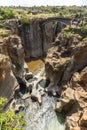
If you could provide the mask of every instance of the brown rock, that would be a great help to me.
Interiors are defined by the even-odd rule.
[[[80,127],[79,126],[75,127],[68,130],[87,130],[87,128],[85,127]]]
[[[57,102],[56,109],[56,111],[61,112],[63,110],[67,113],[72,107],[75,101],[74,96],[74,90],[70,88],[68,88],[61,94],[62,100],[61,98],[60,102]]]
[[[7,46],[7,51],[12,63],[12,70],[19,83],[23,83],[27,88],[29,84],[26,77],[27,77],[27,74],[29,77],[29,73],[27,65],[24,64],[26,64],[25,61],[25,56],[24,49],[22,45],[22,42],[19,36],[15,35],[8,37],[5,42],[5,43]]]
[[[80,77],[81,77],[79,73],[77,72],[75,72],[72,77],[70,81],[70,85],[73,89],[77,89],[77,87],[80,87],[79,81],[80,83]]]
[[[82,111],[78,111],[78,112],[72,114],[71,116],[67,116],[66,119],[66,126],[67,130],[75,130],[73,129],[79,130],[75,128],[79,128],[78,123],[80,118],[81,112]]]
[[[48,78],[53,82],[57,82],[58,84],[62,83],[61,84],[65,83],[65,84],[69,81],[72,76],[73,73],[83,69],[84,67],[87,63],[86,56],[87,58],[87,43],[83,42],[79,35],[74,35],[73,37],[73,35],[67,38],[63,36],[63,35],[62,33],[60,37],[60,34],[58,37],[61,42],[61,44],[60,42],[57,50],[55,49],[56,52],[52,51],[51,54],[49,52],[47,57],[46,59],[45,66],[47,78]],[[79,41],[75,43],[74,41]],[[56,55],[54,54],[58,54],[58,56]],[[72,38],[72,42],[71,40]]]
[[[87,91],[86,93],[82,87],[80,87],[76,89],[75,94],[75,98],[81,108],[83,108],[87,107]]]
[[[57,46],[58,44],[58,48],[56,47],[54,47],[58,49],[53,50],[50,52],[48,52],[45,65],[47,78],[49,78],[50,82],[52,83],[49,83],[54,85],[51,87],[60,86],[58,87],[63,86],[62,88],[61,98],[59,102],[57,102],[56,109],[59,112],[63,111],[66,113],[67,119],[66,117],[66,122],[67,130],[85,130],[87,125],[86,123],[87,121],[86,117],[86,113],[87,113],[85,109],[87,106],[87,67],[87,42],[84,41],[80,35],[76,34],[71,34],[70,36],[66,35],[65,34],[63,30],[62,34],[61,32],[56,39],[58,39]],[[84,113],[83,114],[83,115],[80,114]],[[80,121],[80,125],[79,123]],[[56,41],[55,42],[56,44]]]
[[[84,89],[87,90],[87,67],[82,70],[84,71],[81,71],[81,84]]]
[[[0,54],[0,96],[8,98],[8,99],[12,97],[14,94],[15,89],[18,85],[18,83],[11,69],[11,62],[8,56],[6,56],[2,54]]]
[[[80,120],[80,125],[84,127],[87,127],[87,109],[86,107],[83,111],[83,113]]]

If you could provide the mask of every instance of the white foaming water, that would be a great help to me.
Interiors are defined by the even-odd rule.
[[[53,97],[48,97],[50,96],[45,95],[42,100],[42,104],[40,107],[38,103],[27,100],[29,103],[29,107],[26,111],[25,115],[26,125],[27,123],[26,130],[65,130],[65,127],[64,118],[62,114],[59,114],[57,115],[54,110],[55,105],[55,101]]]
[[[27,102],[29,103],[29,107],[27,109],[25,113],[26,127],[26,129],[24,130],[65,130],[65,124],[63,114],[56,114],[54,110],[56,101],[55,100],[53,97],[48,97],[50,96],[46,95],[42,98],[42,102],[41,106],[37,103],[36,102],[32,102],[31,99],[27,99],[26,103]],[[43,66],[39,66],[38,69],[38,70],[34,77],[35,78],[37,79],[45,75],[45,68]],[[44,87],[44,84],[43,85]]]

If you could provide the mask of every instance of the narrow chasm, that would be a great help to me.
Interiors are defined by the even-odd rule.
[[[0,92],[1,96],[8,98],[8,102],[6,108],[9,104],[14,107],[14,110],[16,114],[22,111],[24,112],[24,118],[26,123],[25,130],[64,130],[69,127],[70,119],[67,119],[69,117],[68,113],[69,109],[73,108],[73,105],[79,97],[77,96],[80,94],[74,95],[78,92],[75,93],[75,89],[71,87],[76,84],[74,82],[78,82],[77,89],[79,89],[80,81],[74,81],[74,74],[79,75],[80,71],[87,65],[86,58],[86,41],[78,34],[66,33],[75,29],[70,27],[72,26],[65,24],[70,22],[71,19],[67,18],[61,18],[54,17],[50,18],[38,18],[30,19],[27,24],[26,24],[19,20],[14,20],[16,19],[6,21],[4,24],[9,27],[10,35],[2,40],[0,43],[0,82],[1,87]],[[80,107],[84,107],[84,104]],[[3,91],[4,89],[4,93],[2,93]],[[13,27],[14,24],[14,29]],[[79,59],[80,56],[80,61]],[[69,120],[69,124],[68,121]]]
[[[18,25],[19,35],[22,41],[22,46],[23,44],[25,54],[25,58],[27,62],[23,61],[19,65],[15,63],[14,63],[17,68],[20,67],[20,71],[17,71],[17,73],[14,72],[15,76],[16,75],[18,83],[19,83],[19,90],[18,88],[15,92],[16,101],[15,110],[17,112],[21,110],[20,108],[23,108],[25,117],[26,125],[25,129],[28,130],[65,130],[65,116],[63,112],[61,113],[56,113],[55,108],[55,106],[58,99],[59,101],[59,94],[57,94],[54,96],[51,91],[49,92],[46,91],[46,89],[49,85],[50,84],[50,80],[46,77],[45,66],[45,56],[48,50],[48,49],[52,47],[54,43],[53,43],[56,36],[60,31],[61,29],[65,27],[66,26],[62,24],[56,21],[57,22],[53,22],[49,21],[46,23],[46,19],[31,19],[28,25],[22,25],[22,24],[20,21],[20,27],[18,22]],[[19,58],[18,58],[20,61],[20,58],[24,59],[19,53]],[[18,49],[17,53],[19,51]],[[13,49],[15,52],[14,48]],[[21,48],[20,51],[21,53]]]
[[[28,66],[32,64],[33,68],[31,68],[31,71],[33,71],[34,67],[38,70],[35,74],[32,81],[31,80],[30,78],[31,83],[33,81],[34,83],[36,79],[36,83],[40,77],[41,81],[39,80],[40,81],[37,86],[37,91],[39,92],[33,92],[31,100],[30,98],[25,100],[25,104],[29,104],[29,105],[26,109],[25,114],[25,118],[27,126],[26,125],[26,130],[65,130],[65,117],[64,113],[56,113],[55,110],[55,106],[57,99],[57,97],[53,97],[52,94],[48,93],[45,93],[43,90],[49,85],[50,81],[47,80],[45,76],[45,74],[44,63],[39,60],[35,61],[28,63]],[[37,69],[35,64],[33,67],[34,62],[36,63],[37,61],[37,65],[38,67]],[[40,93],[41,97],[39,95]],[[35,93],[36,95],[33,94]],[[41,99],[41,103],[40,101]],[[35,70],[34,71],[35,73]]]
[[[86,6],[79,7],[73,6],[68,7],[64,6],[60,7],[54,6],[50,7],[49,5],[46,7],[36,7],[36,6],[28,8],[28,7],[0,7],[0,129],[3,130],[87,130],[87,13]],[[46,14],[42,15],[44,11],[44,13],[49,12]],[[38,12],[40,8],[41,12]],[[51,16],[51,11],[53,13]],[[11,10],[8,9],[11,8]]]

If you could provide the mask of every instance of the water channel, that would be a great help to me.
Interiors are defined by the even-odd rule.
[[[45,94],[42,98],[42,104],[40,105],[36,102],[32,102],[32,100],[31,99],[27,99],[26,102],[29,103],[29,107],[27,107],[25,114],[26,126],[26,130],[65,130],[65,124],[64,115],[59,113],[57,113],[54,111],[56,100],[57,99],[51,96],[48,96],[48,94]],[[44,63],[40,60],[36,60],[38,61],[34,61],[27,63],[29,67],[29,69],[33,74],[41,76],[42,73],[41,72],[42,68],[44,71],[43,67],[44,69]],[[44,87],[44,82],[43,82],[39,85],[43,85],[41,86]]]

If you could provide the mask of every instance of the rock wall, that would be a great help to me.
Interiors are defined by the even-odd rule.
[[[13,96],[15,95],[13,94],[18,94],[21,88],[21,83],[22,85],[22,87],[26,87],[27,89],[28,85],[28,79],[32,77],[32,74],[30,73],[28,68],[25,62],[25,56],[24,51],[20,37],[19,37],[16,35],[10,35],[10,36],[4,39],[3,40],[1,44],[0,45],[0,96],[3,96],[8,98],[8,99],[12,97]]]
[[[42,25],[41,27],[41,21],[42,23],[43,19],[37,18],[33,19],[30,19],[29,24],[25,25],[27,24],[22,24],[21,22],[19,30],[21,38],[23,42],[23,44],[25,51],[25,56],[26,60],[29,60],[33,58],[37,58],[41,57],[45,55],[48,49],[49,48],[51,47],[54,40],[56,35],[60,29],[64,26],[62,25],[61,27],[61,24],[57,22],[50,22],[45,25]]]
[[[11,69],[11,62],[8,56],[1,54],[0,55],[0,96],[5,97],[9,99],[10,98],[14,95],[14,91],[19,84],[18,83]]]
[[[4,27],[9,30],[10,34],[11,35],[6,38],[2,38],[2,42],[0,39],[0,54],[2,55],[6,55],[4,56],[9,57],[10,68],[6,68],[9,70],[5,72],[7,77],[6,78],[1,86],[1,95],[4,95],[9,98],[14,92],[14,88],[16,88],[18,92],[20,88],[20,84],[25,85],[23,86],[29,87],[29,83],[26,81],[33,76],[32,75],[29,71],[24,59],[31,60],[31,58],[37,58],[41,57],[46,53],[48,49],[51,45],[50,42],[51,44],[54,40],[55,36],[57,33],[57,32],[61,30],[61,25],[60,23],[56,22],[52,22],[46,23],[46,25],[41,26],[41,24],[43,20],[42,18],[34,18],[36,19],[31,19],[30,18],[29,23],[26,24],[21,21],[15,19],[9,20],[4,21]],[[5,83],[7,86],[7,79],[10,80],[11,77],[11,80],[13,76],[13,80],[9,81],[7,89],[5,90],[9,93],[6,94],[6,92],[2,94],[3,88],[2,90],[2,86],[4,89]],[[3,71],[1,70],[2,71],[1,75],[1,79],[2,79]],[[7,78],[8,76],[9,75],[10,75],[9,78]],[[1,59],[1,63],[2,65],[2,61]],[[12,89],[10,89],[11,87],[12,85]],[[10,76],[13,75],[12,77]],[[58,30],[59,28],[60,30]],[[7,63],[8,65],[8,62]],[[3,69],[4,71],[4,68]],[[14,82],[11,82],[12,81]],[[17,85],[14,85],[15,84]]]
[[[7,20],[5,23],[5,27],[11,30],[11,33],[18,35],[21,37],[25,53],[25,59],[29,61],[30,60],[33,58],[38,58],[43,56],[46,55],[48,48],[50,48],[52,45],[57,34],[57,33],[61,31],[61,29],[65,27],[65,24],[61,23],[60,23],[57,21],[49,21],[49,22],[44,24],[43,22],[44,20],[45,19],[46,22],[46,18],[36,18],[32,18],[27,21],[23,22],[23,20],[11,19],[13,20]]]
[[[45,67],[47,79],[51,80],[50,81],[48,88],[46,88],[46,91],[50,92],[54,95],[56,96],[57,94],[60,95],[61,99],[57,102],[56,109],[56,111],[61,112],[63,112],[62,111],[66,113],[66,129],[69,130],[86,130],[87,128],[87,40],[83,38],[83,37],[77,34],[73,34],[66,36],[64,35],[64,31],[62,31],[57,37],[55,41],[55,45],[48,53],[45,63]]]

